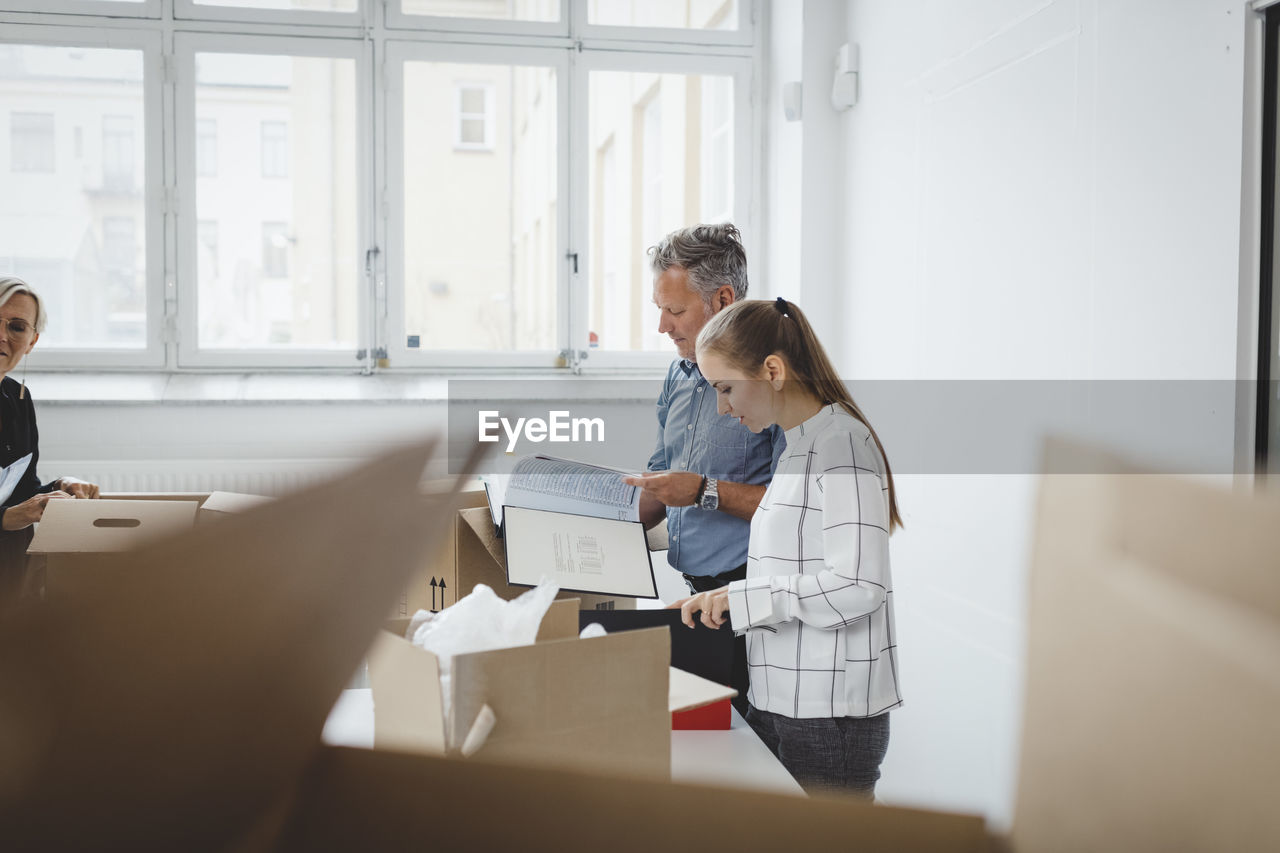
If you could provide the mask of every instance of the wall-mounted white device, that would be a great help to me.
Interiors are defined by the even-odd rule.
[[[858,99],[859,53],[857,45],[845,44],[840,47],[835,58],[835,69],[831,95],[831,102],[834,109],[841,111],[851,108],[856,104]]]

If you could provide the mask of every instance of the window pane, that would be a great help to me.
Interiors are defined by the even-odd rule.
[[[359,0],[195,0],[196,6],[225,7],[271,10],[299,10],[331,12],[357,12]]]
[[[730,221],[733,209],[733,77],[629,72],[592,72],[589,78],[590,222],[591,263],[588,308],[591,345],[611,350],[672,351],[669,339],[657,333],[657,315],[651,304],[652,280],[646,250],[671,231],[691,224]]]
[[[588,8],[588,23],[595,25],[672,28],[710,30],[736,30],[738,19],[737,0],[590,0]]]
[[[557,95],[554,68],[409,62],[404,67],[405,325],[406,345],[430,349],[483,350],[552,350],[557,339],[557,227],[556,223]],[[487,141],[483,151],[457,146],[450,118],[456,106],[458,81],[488,89],[489,119],[465,119],[456,133],[466,139]]]
[[[461,89],[460,100],[460,109],[463,113],[478,114],[483,114],[485,111],[485,89],[476,87],[465,87]]]
[[[0,44],[0,123],[0,139],[9,145],[8,157],[0,159],[4,190],[0,194],[0,273],[21,276],[40,292],[48,307],[49,324],[41,340],[40,347],[145,347],[145,315],[145,215],[143,57],[139,50]]]
[[[197,119],[196,128],[196,163],[197,177],[216,177],[217,171],[217,121],[210,119]]]
[[[103,120],[103,185],[116,190],[128,191],[134,189],[134,131],[132,116],[107,115]]]
[[[199,348],[355,348],[359,265],[357,242],[355,61],[349,59],[237,54],[201,53],[196,54],[196,169],[201,170],[201,138],[216,140],[216,166],[196,183],[197,228],[197,256]]]
[[[431,16],[552,22],[559,21],[560,0],[401,0],[403,13],[409,15],[427,15]]]

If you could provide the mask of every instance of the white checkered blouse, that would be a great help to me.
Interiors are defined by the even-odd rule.
[[[786,433],[786,449],[751,524],[747,578],[729,585],[731,627],[746,633],[750,676],[749,699],[754,707],[794,718],[875,716],[903,704],[899,686],[889,553],[889,504],[883,459],[866,426],[833,404]]]

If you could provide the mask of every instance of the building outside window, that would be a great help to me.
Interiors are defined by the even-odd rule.
[[[286,223],[268,222],[262,224],[262,275],[266,278],[287,278],[289,274],[288,252],[289,246],[288,227]]]
[[[218,154],[217,121],[213,119],[198,119],[196,125],[196,177],[216,177],[218,170]]]
[[[263,178],[286,178],[289,173],[288,124],[282,121],[262,121],[261,126],[261,173]]]
[[[455,108],[456,124],[455,147],[460,149],[489,151],[493,149],[493,86],[486,84],[460,83],[455,86]]]
[[[129,115],[105,115],[103,119],[103,148],[102,152],[103,188],[119,191],[132,191],[134,187],[134,119]]]
[[[10,116],[10,144],[11,172],[50,173],[55,172],[55,142],[54,117],[53,113],[13,112]]]

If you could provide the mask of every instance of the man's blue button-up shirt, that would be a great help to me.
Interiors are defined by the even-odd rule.
[[[756,435],[734,418],[717,412],[716,390],[707,382],[693,362],[679,358],[672,363],[657,404],[659,428],[657,446],[647,466],[650,471],[683,470],[734,483],[764,485],[769,482],[785,443],[784,433],[776,424]],[[695,506],[666,507],[669,538],[669,565],[685,574],[699,576],[717,575],[736,568],[746,563],[750,523],[721,511],[707,511]]]

